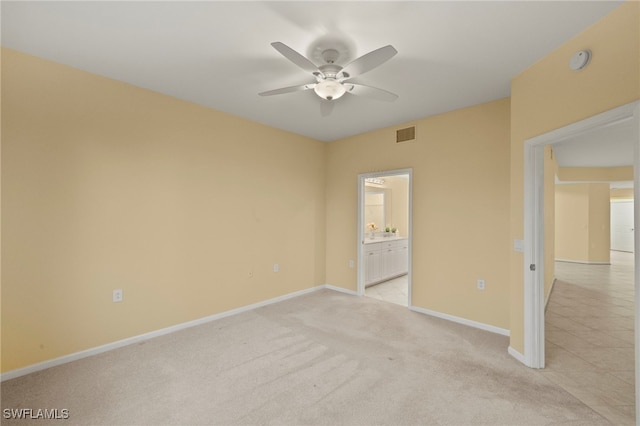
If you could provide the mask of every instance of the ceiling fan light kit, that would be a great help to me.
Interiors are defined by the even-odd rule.
[[[370,86],[358,84],[346,81],[371,70],[382,64],[397,54],[397,50],[390,45],[377,49],[358,58],[343,67],[335,63],[339,59],[340,53],[335,49],[327,49],[322,52],[322,57],[325,63],[318,66],[302,55],[283,43],[274,41],[271,45],[286,58],[305,71],[312,74],[317,82],[303,85],[282,88],[259,93],[260,96],[268,96],[313,89],[316,94],[324,101],[334,101],[348,93],[384,101],[393,101],[399,97],[390,92]],[[331,111],[324,106],[323,117]]]
[[[341,83],[334,79],[326,79],[315,85],[314,90],[317,95],[322,98],[326,100],[334,100],[339,98],[343,96],[346,92],[345,86]]]

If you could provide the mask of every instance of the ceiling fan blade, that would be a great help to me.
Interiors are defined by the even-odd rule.
[[[314,74],[319,72],[318,67],[314,64],[308,59],[299,53],[283,43],[279,42],[274,42],[270,44],[286,58],[301,68],[306,71]]]
[[[334,108],[334,101],[330,101],[322,99],[321,98],[320,106],[321,112],[321,116],[324,117],[330,116]]]
[[[370,86],[362,85],[363,84],[344,83],[347,89],[347,93],[349,93],[360,96],[364,96],[370,98],[378,100],[390,102],[395,101],[398,97],[398,95],[388,91]]]
[[[316,86],[315,82],[314,84],[309,84],[293,86],[267,91],[259,93],[260,96],[267,96],[276,95],[306,90],[312,89]]]
[[[356,59],[344,67],[341,72],[342,76],[342,81],[365,73],[379,66],[397,54],[397,50],[391,45],[385,46],[370,52]]]

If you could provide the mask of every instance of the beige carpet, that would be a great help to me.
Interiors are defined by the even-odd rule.
[[[354,425],[476,425],[609,424],[605,419],[538,373],[523,366],[507,354],[508,338],[419,314],[394,304],[324,290],[304,296],[12,380],[2,383],[2,408],[69,409],[69,420],[2,420],[2,424],[117,425],[207,424]]]

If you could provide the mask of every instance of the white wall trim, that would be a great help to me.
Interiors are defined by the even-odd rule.
[[[355,294],[355,292],[328,285],[321,285],[294,292],[253,304],[233,309],[205,317],[146,333],[121,340],[85,350],[17,369],[5,372],[0,375],[0,382],[12,379],[32,373],[50,368],[95,355],[154,338],[224,318],[297,297],[327,288],[332,290],[345,292],[351,294]]]
[[[343,293],[350,295],[356,296],[358,295],[357,291],[351,290],[336,286],[328,284],[325,284],[323,287],[330,290]]]
[[[635,225],[634,238],[634,273],[635,317],[635,400],[635,409],[636,419],[640,419],[640,248],[640,234],[639,227]],[[636,101],[633,113],[635,119],[634,132],[634,137],[636,141],[634,152],[634,200],[640,200],[640,101]],[[640,203],[634,202],[634,223],[640,223]]]
[[[542,222],[544,215],[544,184],[543,180],[544,172],[544,146],[535,143],[527,140],[525,144],[524,172],[525,176],[524,187],[524,254],[523,258],[524,286],[524,364],[532,368],[544,368],[544,228]],[[543,285],[538,285],[541,281]]]
[[[634,119],[634,110],[638,104],[638,100],[590,117],[580,121],[535,137],[528,140],[525,142],[538,146],[542,146],[557,143],[567,139],[576,137],[594,130],[604,128]]]
[[[479,322],[463,318],[448,314],[442,313],[435,311],[415,306],[409,306],[409,309],[416,312],[436,317],[457,323],[487,331],[494,333],[499,334],[506,336],[510,336],[510,330]]]
[[[524,355],[519,352],[512,347],[510,345],[508,348],[508,353],[521,363],[526,364]]]
[[[555,261],[558,262],[575,263],[579,264],[600,265],[611,265],[611,263],[609,262],[602,262],[584,261],[568,259],[564,259],[556,258]]]

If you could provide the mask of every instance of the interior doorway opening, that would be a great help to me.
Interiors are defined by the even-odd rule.
[[[629,123],[632,144],[630,157],[632,157],[634,198],[639,200],[640,192],[640,102],[633,102],[545,134],[533,138],[525,142],[525,172],[524,268],[524,351],[523,362],[528,366],[534,368],[545,368],[545,234],[544,219],[545,215],[544,204],[545,195],[544,174],[544,154],[546,146],[558,144],[564,141],[624,123]],[[634,298],[635,360],[635,397],[636,418],[640,418],[637,413],[640,408],[638,387],[640,383],[640,358],[638,354],[638,344],[640,333],[640,316],[637,311],[640,306],[640,268],[635,268],[633,275]],[[640,233],[635,227],[634,234],[634,247],[640,247]],[[640,215],[639,205],[635,203],[634,216],[636,223]],[[639,251],[634,250],[634,264],[639,265]]]
[[[633,212],[628,207],[633,205],[632,182],[567,183],[555,182],[555,255],[552,290],[546,293],[545,314],[545,369],[551,372],[546,377],[586,404],[614,424],[635,424],[634,405],[634,326],[635,306],[633,237]],[[600,385],[576,387],[569,383],[596,383]],[[621,219],[618,234],[624,233],[620,239],[615,234],[617,219]],[[617,211],[618,206],[624,206],[624,210]],[[610,398],[615,393],[615,399]]]
[[[358,295],[370,297],[408,307],[411,306],[411,188],[412,169],[407,169],[362,174],[358,176],[358,281],[357,291]]]

